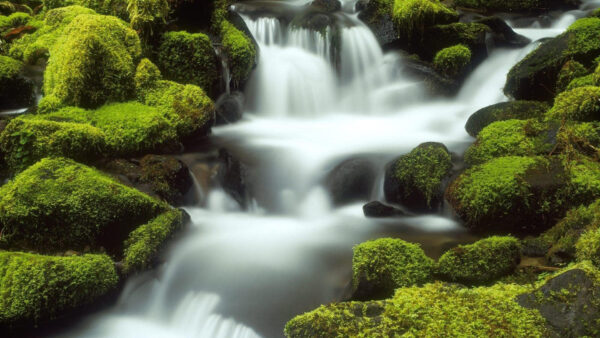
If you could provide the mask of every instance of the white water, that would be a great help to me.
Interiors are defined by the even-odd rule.
[[[339,74],[332,58],[330,42],[310,32],[288,29],[274,19],[264,18],[247,24],[260,44],[261,58],[247,92],[253,106],[241,122],[214,129],[214,142],[225,145],[254,169],[249,188],[256,207],[245,212],[222,190],[201,193],[207,201],[204,207],[188,208],[194,225],[168,252],[165,265],[130,280],[114,308],[89,318],[65,335],[87,337],[281,337],[284,323],[295,315],[340,298],[350,280],[351,246],[371,238],[394,236],[421,243],[427,252],[434,253],[445,245],[470,239],[454,220],[436,215],[399,219],[366,219],[362,213],[362,202],[334,209],[320,183],[329,170],[344,159],[365,154],[373,155],[379,166],[424,141],[444,142],[452,151],[460,152],[472,141],[463,129],[468,116],[478,109],[506,99],[501,91],[509,68],[535,47],[535,43],[522,49],[496,50],[470,75],[455,99],[436,100],[426,96],[421,84],[405,78],[400,57],[392,53],[383,54],[369,30],[359,24],[343,30]],[[520,29],[516,31],[535,40],[556,35],[565,29],[577,13],[567,13],[550,29]],[[379,198],[382,189],[375,186],[373,199]]]

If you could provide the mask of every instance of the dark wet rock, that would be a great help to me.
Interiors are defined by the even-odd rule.
[[[511,101],[509,102],[503,102],[485,107],[472,114],[467,121],[465,127],[466,130],[471,136],[476,137],[483,128],[494,122],[512,119],[520,119],[524,120],[534,118],[541,118],[550,107],[547,103],[536,101]]]
[[[561,273],[550,279],[538,289],[532,292],[518,296],[516,300],[522,307],[537,309],[546,320],[549,327],[555,337],[568,337],[597,336],[600,322],[600,286],[596,276],[582,268],[574,268]]]
[[[414,58],[408,57],[403,58],[404,73],[409,76],[424,82],[428,90],[433,94],[446,95],[450,95],[457,92],[460,87],[460,81],[448,78],[439,73],[432,67],[430,63]]]
[[[227,150],[221,149],[219,152],[219,166],[217,176],[219,182],[224,191],[230,195],[233,199],[239,203],[241,207],[245,209],[247,206],[247,185],[246,187],[247,170],[246,166],[240,161],[232,156]]]
[[[329,192],[335,205],[340,205],[367,199],[369,198],[375,182],[376,176],[376,169],[372,162],[368,160],[359,158],[355,158],[343,162],[335,167],[327,176],[324,183],[325,187]]]
[[[523,47],[529,44],[531,41],[530,39],[522,35],[516,33],[505,21],[498,17],[486,17],[478,20],[475,22],[481,23],[487,26],[491,29],[494,42],[495,45],[499,47]]]
[[[383,217],[402,216],[407,215],[403,211],[397,208],[387,205],[383,204],[382,202],[376,201],[371,201],[363,206],[363,212],[366,217],[371,217],[376,218]]]
[[[336,0],[314,0],[311,4],[312,7],[315,8],[322,10],[326,12],[333,12],[338,11],[341,9],[341,5],[340,1]]]
[[[216,124],[219,125],[227,124],[236,122],[242,118],[244,102],[244,96],[242,92],[234,92],[230,94],[225,93],[219,97],[215,104],[216,110]]]
[[[356,9],[360,12],[358,16],[371,30],[377,39],[381,46],[392,44],[398,40],[396,30],[391,13],[391,10],[382,10],[381,7],[385,1],[377,0],[359,0],[356,5]]]
[[[449,24],[432,26],[425,29],[421,46],[419,49],[419,55],[426,59],[433,59],[436,53],[442,49],[460,44],[467,46],[471,50],[472,56],[472,64],[477,64],[487,57],[488,53],[487,49],[486,38],[487,34],[491,31],[489,27],[480,23],[465,23],[459,22]]]

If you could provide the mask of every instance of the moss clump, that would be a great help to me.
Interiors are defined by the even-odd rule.
[[[395,0],[394,4],[392,17],[397,26],[397,35],[404,36],[422,35],[424,28],[428,26],[432,26],[438,24],[445,24],[457,21],[458,17],[457,12],[445,6],[440,2],[436,0]]]
[[[58,8],[76,5],[91,9],[100,14],[115,16],[125,20],[129,19],[127,11],[127,0],[42,0],[43,9],[47,11]]]
[[[590,229],[584,232],[578,240],[575,246],[576,250],[576,254],[577,260],[582,261],[588,260],[592,262],[596,267],[600,267],[600,227],[596,224],[596,229]]]
[[[183,216],[180,210],[175,209],[161,214],[146,224],[142,225],[130,233],[124,245],[123,271],[127,274],[144,270],[150,267],[159,250],[164,243],[174,232],[182,227],[183,223]]]
[[[483,164],[475,166],[467,170],[451,183],[446,192],[446,198],[454,208],[455,212],[463,219],[468,227],[479,230],[510,231],[540,231],[564,215],[570,203],[576,203],[571,189],[576,190],[581,189],[580,196],[594,191],[582,183],[577,187],[569,181],[571,177],[559,160],[540,157],[527,157],[507,156],[493,159]],[[580,181],[595,182],[592,178],[580,177]]]
[[[129,19],[131,28],[137,31],[143,41],[147,43],[151,41],[164,27],[170,11],[169,1],[165,0],[127,0],[127,11],[129,15]]]
[[[207,35],[199,33],[194,34],[183,31],[177,32],[169,32],[163,35],[162,41],[159,48],[159,64],[166,78],[183,83],[191,83],[199,86],[207,92],[211,92],[214,84],[218,77],[217,59],[211,42]]]
[[[480,240],[471,245],[461,245],[449,250],[441,256],[438,262],[437,272],[444,280],[472,285],[489,283],[501,277],[512,273],[520,260],[521,254],[520,245],[518,239],[508,236],[503,237],[495,236]]]
[[[90,108],[97,107],[108,101],[123,101],[134,96],[134,82],[135,66],[141,54],[141,48],[139,39],[135,31],[126,26],[125,22],[115,17],[98,15],[81,14],[75,17],[71,23],[65,28],[61,36],[50,50],[50,56],[44,76],[44,90],[46,95],[55,97],[65,104]]]
[[[495,104],[481,109],[470,116],[465,126],[466,131],[472,136],[476,137],[480,131],[493,122],[514,119],[521,119],[523,120],[543,117],[546,112],[550,107],[547,103],[535,101],[509,101]]]
[[[423,40],[419,48],[419,54],[426,59],[433,59],[438,51],[450,47],[458,45],[464,45],[470,49],[472,56],[472,60],[479,59],[487,55],[485,49],[485,39],[486,33],[490,31],[489,27],[480,23],[468,23],[456,22],[447,24],[440,24],[426,28],[424,33]]]
[[[0,16],[0,33],[4,32],[9,29],[18,27],[26,25],[33,18],[29,14],[20,12],[12,14],[8,16]]]
[[[588,156],[595,156],[596,159],[599,155],[598,148],[600,145],[600,122],[585,122],[583,123],[564,123],[560,128],[557,135],[558,149],[567,154],[573,154],[574,152]]]
[[[492,123],[483,129],[477,136],[477,140],[473,145],[469,147],[465,153],[465,162],[470,165],[482,164],[493,158],[513,155],[516,156],[531,156],[547,154],[552,150],[554,146],[551,133],[548,126],[535,120],[506,120]]]
[[[446,48],[439,51],[435,56],[433,62],[434,68],[443,74],[449,77],[455,77],[460,75],[471,60],[471,52],[469,48],[463,45],[458,45]]]
[[[19,61],[6,56],[0,55],[0,102],[2,102],[2,108],[18,108],[30,105],[34,102],[33,88],[33,84],[21,76],[20,75],[24,65]]]
[[[394,290],[398,288],[418,284],[422,284],[430,280],[434,261],[427,257],[419,245],[406,242],[400,239],[382,238],[376,240],[368,241],[355,246],[353,250],[353,277],[352,282],[355,299],[375,299],[386,298],[392,295]]]
[[[571,81],[569,83],[565,89],[569,91],[576,88],[590,86],[597,86],[598,84],[594,76],[594,74],[587,74],[589,75],[582,76],[575,78]]]
[[[65,257],[46,256],[19,252],[0,252],[0,327],[10,332],[10,329],[27,326],[31,327],[43,322],[57,318],[69,311],[81,306],[89,304],[93,302],[116,287],[118,279],[113,263],[107,255],[89,255]]]
[[[585,121],[594,121],[600,119],[600,87],[587,86],[578,88],[559,94],[555,99],[554,106],[550,109],[546,115],[547,119],[562,121],[566,120]]]
[[[95,248],[103,247],[113,254],[118,254],[124,239],[135,226],[146,222],[168,207],[164,204],[159,202],[142,193],[118,183],[96,170],[66,159],[58,158],[48,158],[42,160],[16,176],[14,180],[0,187],[0,224],[2,228],[2,236],[0,243],[3,247],[51,253],[70,249],[81,250],[88,246]]]
[[[447,149],[443,144],[437,143],[423,143],[414,149],[408,154],[400,157],[390,164],[386,172],[384,186],[385,197],[388,201],[402,204],[412,209],[425,210],[437,209],[442,202],[443,197],[442,184],[443,180],[449,176],[452,166],[451,157]]]
[[[155,107],[175,126],[180,136],[183,137],[200,134],[204,134],[208,132],[214,120],[214,108],[213,103],[210,99],[200,87],[193,85],[184,85],[174,82],[161,79],[159,70],[148,60],[142,60],[137,68],[135,79],[137,91],[138,99],[145,104]]]
[[[584,76],[588,74],[588,70],[580,63],[576,61],[568,60],[563,66],[559,72],[557,77],[556,88],[556,92],[559,93],[565,90],[574,79]]]
[[[295,317],[285,325],[285,335],[289,337],[386,337],[399,336],[422,337],[481,337],[485,336],[528,337],[542,337],[547,335],[544,320],[537,310],[526,309],[520,306],[514,301],[514,297],[528,291],[528,288],[512,284],[497,284],[492,287],[466,288],[437,282],[420,287],[412,287],[399,289],[393,298],[384,301],[368,302],[347,302],[322,306],[315,310]]]

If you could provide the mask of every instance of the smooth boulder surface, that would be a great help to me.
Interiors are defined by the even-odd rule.
[[[344,161],[331,170],[325,179],[324,185],[331,195],[333,203],[337,205],[347,204],[352,202],[369,199],[376,179],[376,169],[372,162],[366,159],[357,158]]]

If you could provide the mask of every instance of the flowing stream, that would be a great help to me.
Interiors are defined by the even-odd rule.
[[[392,236],[419,243],[430,256],[437,257],[446,247],[475,240],[454,219],[443,214],[389,219],[368,219],[363,216],[362,205],[368,201],[335,208],[321,183],[331,169],[346,159],[360,157],[369,158],[383,172],[384,164],[425,141],[443,142],[451,151],[461,153],[474,140],[465,133],[464,125],[470,114],[485,106],[506,100],[502,91],[508,70],[537,45],[536,40],[557,35],[596,4],[587,2],[580,10],[563,13],[550,28],[541,28],[537,22],[515,31],[532,39],[533,43],[521,49],[494,49],[468,78],[457,95],[451,99],[435,99],[427,96],[422,84],[405,76],[401,54],[382,51],[372,33],[352,13],[353,1],[345,1],[340,17],[345,21],[340,33],[341,48],[334,53],[331,43],[331,29],[319,32],[288,27],[274,17],[244,18],[260,47],[260,61],[247,87],[248,104],[244,119],[234,124],[214,128],[212,142],[227,149],[251,168],[249,184],[250,206],[246,212],[220,189],[197,192],[205,197],[202,206],[191,206],[186,209],[192,218],[193,226],[172,243],[166,254],[165,263],[157,269],[130,279],[114,307],[88,317],[62,336],[74,337],[281,337],[286,322],[294,316],[345,296],[351,276],[352,246],[372,238]],[[369,200],[383,200],[381,177]],[[304,5],[307,1],[293,1],[294,5]]]

